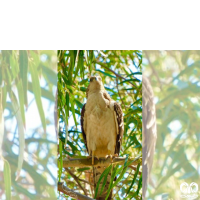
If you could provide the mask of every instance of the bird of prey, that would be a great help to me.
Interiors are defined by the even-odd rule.
[[[142,152],[143,158],[142,168],[143,176],[143,180],[142,190],[143,200],[145,199],[146,192],[149,179],[150,173],[152,167],[154,154],[157,136],[156,119],[156,113],[154,101],[154,96],[152,88],[150,83],[148,79],[143,74],[142,81],[142,104],[143,110],[142,114],[143,122],[142,126],[143,144]]]
[[[88,152],[91,157],[92,155],[92,164],[94,164],[94,157],[105,157],[109,155],[112,158],[115,154],[119,154],[124,130],[124,126],[123,115],[122,110],[119,104],[113,100],[111,98],[105,89],[100,76],[94,76],[90,78],[90,82],[86,92],[87,102],[83,107],[81,113],[81,124],[82,132],[85,144]],[[102,167],[97,167],[96,171],[97,175],[95,182],[97,183],[98,179],[103,171]],[[105,195],[104,197],[100,197],[96,199],[105,199]],[[111,199],[112,193],[111,196],[107,199]]]

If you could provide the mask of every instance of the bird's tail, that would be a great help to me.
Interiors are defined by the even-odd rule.
[[[108,190],[111,178],[111,172],[110,172],[107,177],[106,183],[102,193],[101,192],[102,187],[104,184],[104,177],[102,178],[98,188],[97,196],[96,200],[105,200],[105,199],[107,195]],[[106,168],[102,167],[98,166],[99,167],[93,167],[94,184],[94,186],[96,192],[97,184],[98,182],[101,176],[101,175],[105,169]],[[111,191],[107,200],[111,200],[112,198],[112,191]]]

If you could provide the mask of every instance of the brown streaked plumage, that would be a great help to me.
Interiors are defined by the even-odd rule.
[[[94,76],[90,78],[90,83],[87,89],[86,95],[87,99],[87,103],[83,107],[81,113],[81,124],[82,132],[85,144],[88,152],[90,156],[99,158],[100,157],[104,157],[109,155],[114,156],[115,154],[119,154],[123,136],[124,129],[123,114],[122,110],[119,104],[113,100],[111,98],[104,88],[101,77],[99,76]],[[96,177],[95,183],[97,182],[100,176],[104,169],[104,168],[99,167],[95,169]],[[102,196],[97,198],[99,200],[106,197]],[[109,181],[106,185],[104,191],[109,185]],[[98,190],[101,191],[101,185]],[[111,196],[107,199],[111,199],[112,193]],[[94,159],[92,161],[94,164]]]

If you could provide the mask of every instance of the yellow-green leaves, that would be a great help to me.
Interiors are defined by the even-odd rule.
[[[127,192],[128,195],[133,186],[136,181],[137,176],[139,172],[139,170],[141,163],[139,163],[135,172],[134,177],[130,186]],[[138,188],[139,188],[139,187],[138,186]]]
[[[26,123],[25,122],[25,116],[24,101],[24,95],[23,97],[24,94],[22,82],[22,80],[18,80],[20,81],[17,83],[17,88],[19,100],[20,108],[22,119],[24,125],[24,127]]]
[[[80,69],[81,78],[83,79],[84,77],[84,57],[82,49],[79,54],[78,66]]]
[[[16,180],[17,180],[20,174],[21,169],[22,169],[24,154],[25,141],[24,136],[25,132],[24,134],[24,129],[22,117],[18,102],[16,97],[13,91],[9,92],[10,98],[12,102],[13,111],[16,117],[17,121],[18,132],[19,140],[19,149],[18,162],[17,173]]]
[[[39,78],[38,74],[37,69],[38,66],[35,66],[34,63],[31,63],[30,66],[30,71],[32,80],[32,84],[33,94],[34,92],[36,102],[38,109],[40,117],[44,131],[45,133],[46,131],[46,121],[44,112],[42,104],[41,95],[41,90],[40,85]]]
[[[77,127],[77,122],[75,114],[75,108],[74,99],[72,95],[70,99],[71,107],[71,112],[72,112],[75,124]]]
[[[10,166],[7,160],[4,159],[4,172],[3,170],[4,177],[4,181],[6,196],[6,200],[11,200],[11,173]]]
[[[11,70],[13,78],[14,79],[18,76],[19,70],[19,63],[15,56],[11,56],[10,58],[10,62]]]
[[[111,169],[112,169],[112,165],[108,166],[110,167],[107,167],[101,175],[97,183],[95,191],[95,197],[94,197],[96,200],[97,195],[102,193],[106,183],[107,182],[103,181],[103,185],[102,185],[100,193],[98,190],[99,190],[99,186],[101,182],[101,181],[104,177],[104,180],[106,180]]]
[[[62,142],[63,141],[59,140],[59,147],[60,159],[58,160],[59,168],[59,174],[58,172],[59,178],[58,176],[59,179],[59,183],[61,180],[62,171],[63,165],[62,152]]]
[[[24,93],[24,101],[27,106],[28,99],[27,101],[27,93],[28,81],[27,76],[28,78],[28,54],[26,50],[20,50],[19,53],[19,61],[20,73],[20,77],[22,80],[23,87]]]
[[[0,89],[0,157],[1,155],[1,149],[3,141],[4,133],[4,124],[3,109],[3,104],[2,106],[3,102],[2,100],[3,98],[3,91],[1,86]]]

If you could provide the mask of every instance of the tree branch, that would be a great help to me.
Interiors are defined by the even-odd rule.
[[[78,178],[80,179],[79,180],[92,186],[94,186],[94,184],[83,179]]]
[[[69,196],[78,200],[95,200],[91,198],[81,194],[72,190],[65,186],[64,186],[62,182],[58,182],[58,191],[59,191]]]
[[[94,165],[92,165],[92,158],[87,158],[87,157],[85,158],[67,158],[63,159],[63,166],[64,168],[71,167],[77,167],[94,166],[107,166],[112,163],[116,164],[120,164],[123,165],[125,161],[126,158],[124,157],[115,157],[112,161],[110,157],[106,158],[101,158],[97,159],[95,156],[94,161]],[[135,165],[142,161],[140,161],[140,156],[134,159],[129,158],[128,162],[129,161],[133,160],[133,163],[132,161],[131,165]]]

